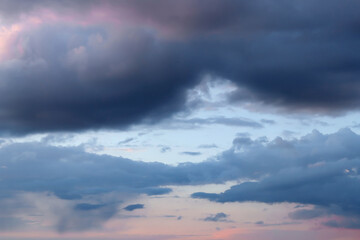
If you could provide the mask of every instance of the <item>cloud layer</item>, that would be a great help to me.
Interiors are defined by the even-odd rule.
[[[268,203],[277,203],[288,202],[314,205],[322,207],[322,211],[316,210],[305,211],[299,210],[291,215],[293,219],[302,219],[336,215],[351,218],[340,222],[336,221],[328,224],[333,226],[355,228],[360,218],[359,199],[359,183],[360,153],[357,146],[360,140],[360,136],[346,128],[334,134],[324,135],[316,131],[300,139],[288,141],[279,138],[265,144],[247,139],[239,138],[234,140],[234,147],[220,156],[223,162],[237,167],[239,177],[248,178],[256,181],[248,181],[234,186],[220,194],[199,192],[191,195],[195,198],[203,198],[219,202],[241,202],[252,201]]]
[[[252,201],[270,203],[291,202],[318,206],[313,210],[298,209],[289,216],[294,219],[308,219],[327,216],[342,216],[343,220],[336,219],[326,223],[327,226],[355,228],[360,219],[359,184],[360,152],[359,148],[360,136],[348,129],[343,129],[336,133],[327,135],[315,131],[299,139],[287,140],[279,138],[269,141],[263,138],[253,140],[243,137],[236,138],[233,142],[233,147],[217,156],[200,163],[184,163],[174,166],[154,162],[150,163],[133,161],[129,159],[87,153],[80,147],[58,147],[50,146],[43,142],[6,144],[0,148],[0,170],[1,176],[0,187],[1,191],[0,204],[9,211],[1,213],[6,217],[11,217],[24,206],[30,205],[23,202],[13,205],[9,201],[18,198],[19,194],[46,194],[53,199],[58,199],[63,206],[62,214],[56,224],[59,231],[82,230],[96,226],[115,215],[125,196],[136,196],[140,194],[155,195],[170,193],[172,189],[163,186],[180,185],[199,185],[211,183],[223,183],[230,180],[239,180],[243,183],[234,186],[221,194],[200,192],[192,194],[192,198],[203,198],[219,202],[239,202]],[[68,218],[74,219],[70,225],[66,224]],[[137,208],[141,205],[129,205],[131,209]],[[83,223],[83,218],[88,219],[88,224]]]
[[[210,74],[233,81],[242,90],[236,91],[230,96],[231,101],[249,101],[276,106],[292,111],[302,110],[320,113],[333,114],[358,108],[359,102],[359,28],[358,1],[350,0],[345,3],[333,0],[302,1],[298,0],[269,2],[264,0],[246,1],[207,1],[205,6],[202,1],[56,1],[17,1],[1,1],[0,6],[3,26],[0,47],[0,100],[1,104],[0,127],[2,133],[21,134],[35,132],[126,127],[139,122],[153,123],[185,108],[186,91],[196,85],[203,74]]]

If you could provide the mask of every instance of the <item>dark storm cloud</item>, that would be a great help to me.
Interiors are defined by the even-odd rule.
[[[133,205],[129,205],[124,208],[124,210],[129,211],[133,211],[137,209],[142,209],[144,208],[144,204],[131,204]]]
[[[4,65],[0,64],[0,74],[2,81],[0,88],[2,109],[0,127],[2,133],[25,133],[37,131],[72,130],[107,127],[124,127],[141,120],[151,123],[180,109],[185,97],[184,89],[195,76],[190,70],[191,66],[183,68],[176,61],[176,57],[168,57],[181,49],[167,47],[145,31],[136,30],[124,33],[121,37],[112,37],[96,42],[97,38],[101,39],[102,31],[94,29],[83,32],[79,29],[73,28],[65,28],[55,27],[45,27],[40,30],[24,33],[19,39],[23,37],[29,40],[25,48],[26,55],[21,60]],[[78,36],[71,50],[67,49],[69,43],[63,40],[68,34]],[[83,48],[82,44],[90,44]],[[164,67],[169,71],[163,72]]]
[[[359,1],[316,0],[240,1],[190,1],[19,1],[0,1],[1,16],[6,20],[15,22],[22,20],[18,16],[36,15],[39,9],[48,8],[60,15],[77,16],[78,9],[85,19],[92,10],[112,10],[116,20],[124,15],[115,13],[123,11],[129,14],[121,20],[127,27],[112,27],[117,23],[91,22],[87,25],[79,24],[43,23],[36,27],[20,31],[7,49],[17,57],[0,63],[0,106],[2,110],[0,116],[0,128],[2,133],[21,134],[35,132],[126,127],[139,122],[153,123],[185,108],[186,91],[196,85],[202,75],[208,73],[231,80],[245,91],[236,91],[230,96],[230,101],[242,101],[277,106],[289,111],[307,111],[319,113],[333,114],[358,108],[360,104],[359,89],[360,50]],[[22,54],[15,54],[20,45],[22,49]],[[234,124],[228,121],[223,124]]]

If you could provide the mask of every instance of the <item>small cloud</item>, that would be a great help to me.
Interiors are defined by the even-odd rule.
[[[295,137],[293,136],[297,133],[296,132],[288,130],[284,130],[282,133],[282,135],[286,138],[290,138]]]
[[[215,144],[202,144],[204,145],[199,145],[198,148],[208,149],[213,148],[217,148],[219,147]]]
[[[201,152],[197,152],[185,151],[186,152],[181,152],[181,154],[186,155],[193,156],[197,156],[201,155]]]
[[[48,134],[44,137],[41,140],[41,142],[49,144],[54,143],[63,143],[73,139],[75,136],[74,134],[56,133],[52,134]]]
[[[302,208],[306,207],[306,205],[300,204],[298,205],[297,205],[293,208]]]
[[[176,220],[181,220],[182,218],[182,216],[170,215],[165,215],[161,217],[168,218],[176,218]]]
[[[216,215],[212,214],[211,215],[203,219],[203,221],[218,222],[232,222],[232,221],[227,219],[228,217],[228,215],[222,212],[219,213],[215,214]]]
[[[241,133],[237,133],[236,136],[239,137],[250,137],[250,134],[246,132],[239,132]]]
[[[267,124],[274,125],[276,122],[274,120],[266,119],[261,119],[261,122]]]
[[[131,204],[133,205],[129,205],[124,208],[123,209],[127,211],[133,211],[137,209],[142,209],[144,208],[144,204]]]
[[[74,209],[76,210],[83,211],[88,211],[95,210],[101,208],[105,206],[104,204],[91,204],[85,203],[82,203],[75,205]]]
[[[290,225],[297,224],[300,222],[283,222],[277,223],[267,224],[263,221],[259,221],[255,222],[256,225],[263,226],[279,226]]]
[[[154,187],[155,188],[149,188],[143,189],[143,192],[149,196],[162,195],[167,194],[173,191],[172,190],[171,188],[161,188],[163,187],[158,188]]]
[[[128,138],[119,142],[118,141],[118,145],[126,144],[134,140],[136,138]]]
[[[160,147],[160,152],[163,153],[170,151],[171,151],[171,147],[162,145],[158,146]]]

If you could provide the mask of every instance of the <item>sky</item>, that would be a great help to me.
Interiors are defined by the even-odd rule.
[[[146,0],[0,0],[0,240],[178,240],[326,240],[357,240],[360,236],[360,0]]]

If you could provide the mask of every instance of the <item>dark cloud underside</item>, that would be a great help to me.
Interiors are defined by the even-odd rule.
[[[248,101],[277,106],[291,111],[302,110],[319,113],[333,114],[358,108],[360,102],[359,93],[360,52],[359,1],[315,0],[268,1],[262,0],[244,1],[189,1],[25,1],[0,1],[0,13],[7,24],[19,21],[21,16],[36,14],[40,7],[50,9],[56,13],[74,17],[79,9],[85,18],[94,9],[111,10],[116,18],[123,15],[115,12],[127,11],[130,15],[121,20],[127,27],[117,29],[114,22],[99,22],[82,25],[74,21],[72,26],[57,22],[43,23],[38,27],[20,31],[12,40],[8,49],[16,59],[0,62],[0,108],[0,128],[2,133],[21,134],[35,132],[108,128],[123,128],[138,122],[153,123],[185,108],[186,91],[197,84],[202,74],[209,73],[232,81],[245,91],[234,91],[230,101]],[[22,46],[23,53],[16,55],[18,46]]]

